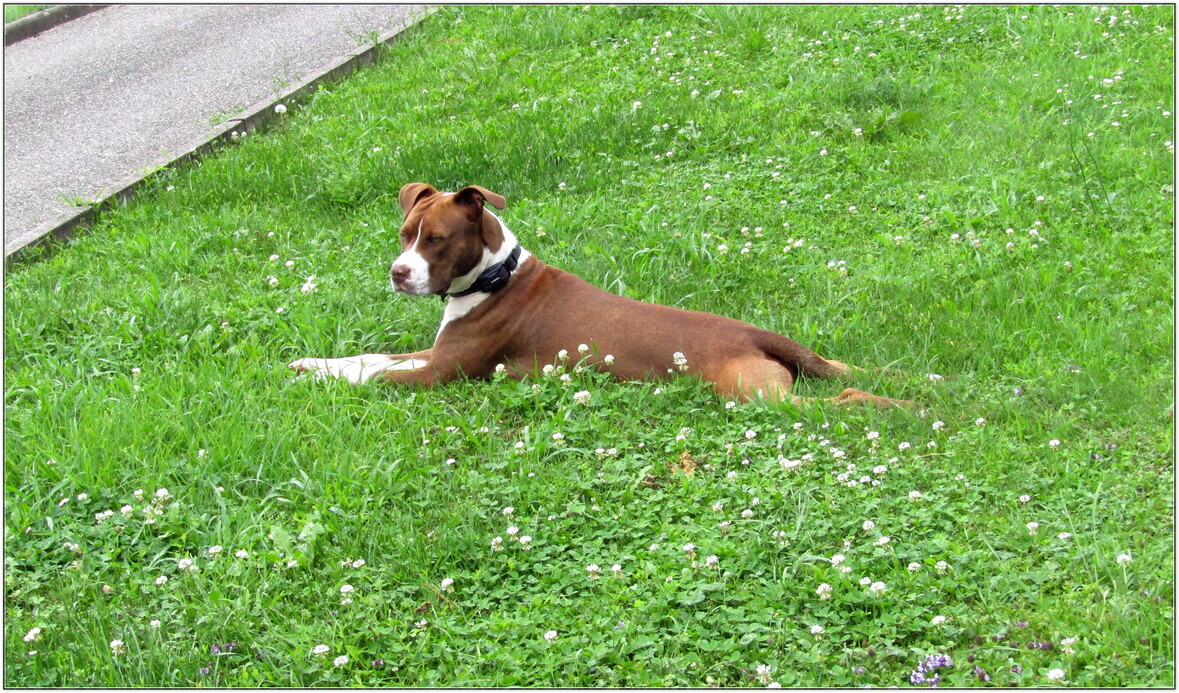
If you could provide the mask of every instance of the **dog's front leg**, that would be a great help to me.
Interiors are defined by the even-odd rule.
[[[375,377],[382,380],[420,384],[432,384],[434,380],[434,369],[429,367],[431,349],[407,354],[367,354],[350,357],[332,359],[320,358],[306,358],[297,360],[288,364],[289,368],[304,373],[308,373],[318,380],[329,378],[343,378],[355,385],[364,384]]]

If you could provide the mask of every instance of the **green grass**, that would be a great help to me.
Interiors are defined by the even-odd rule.
[[[4,19],[5,23],[10,22],[41,10],[51,7],[53,5],[24,5],[4,4]]]
[[[387,61],[317,95],[278,124],[184,170],[160,173],[138,200],[38,261],[8,273],[5,294],[5,683],[18,686],[343,685],[390,686],[573,686],[906,685],[926,654],[949,654],[943,685],[1046,685],[1059,669],[1065,685],[1174,686],[1173,7],[1000,7],[540,7],[445,7],[389,49]],[[786,334],[834,359],[895,373],[861,377],[858,387],[922,403],[922,413],[724,405],[699,381],[618,385],[593,372],[524,381],[463,382],[426,391],[290,380],[289,360],[429,347],[439,320],[439,302],[393,295],[384,274],[397,251],[398,187],[413,180],[452,190],[474,182],[507,196],[505,220],[533,253],[618,294],[730,315]],[[801,395],[831,397],[843,384],[804,380]],[[507,527],[533,538],[525,551]]]

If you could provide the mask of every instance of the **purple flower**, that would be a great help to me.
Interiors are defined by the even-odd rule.
[[[220,654],[221,650],[218,645],[215,644],[210,647],[210,653],[214,655]]]
[[[374,668],[381,668],[385,666],[385,663],[383,659],[376,659],[371,663]]]
[[[976,665],[973,669],[974,675],[984,682],[990,682],[990,677],[985,670],[980,667]]]
[[[943,654],[932,654],[926,656],[916,669],[910,674],[910,682],[915,685],[927,684],[932,687],[936,687],[940,681],[940,674],[934,673],[931,677],[929,674],[939,668],[947,668],[953,665],[951,658],[947,655]]]
[[[852,673],[856,675],[861,675],[865,673],[865,671],[864,667],[861,667],[857,666],[852,669]]]
[[[202,667],[204,668],[200,668],[198,672],[200,676],[205,676],[209,675],[210,671],[210,667]]]

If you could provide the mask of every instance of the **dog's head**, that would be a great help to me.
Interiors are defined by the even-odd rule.
[[[469,186],[455,193],[441,192],[425,183],[411,183],[402,187],[398,196],[405,216],[400,230],[401,252],[390,268],[391,284],[396,291],[417,296],[446,294],[454,281],[480,269],[482,264],[499,249],[505,238],[497,218],[485,208],[486,201],[502,211],[506,203],[502,196],[479,186]]]

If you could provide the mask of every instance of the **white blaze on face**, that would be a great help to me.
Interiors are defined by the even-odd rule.
[[[422,237],[422,222],[420,221],[413,245],[401,253],[393,263],[392,267],[399,267],[408,268],[409,274],[401,287],[391,279],[394,290],[403,291],[412,295],[425,295],[429,293],[430,277],[430,268],[427,261],[418,250]]]

